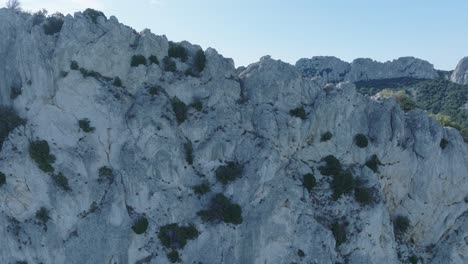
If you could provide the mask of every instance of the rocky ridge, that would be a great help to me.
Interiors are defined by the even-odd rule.
[[[222,56],[211,48],[204,51],[206,65],[199,74],[192,74],[200,47],[186,42],[178,44],[187,52],[187,58],[168,56],[171,44],[165,36],[156,36],[148,30],[138,33],[111,17],[78,13],[66,16],[59,32],[46,36],[42,26],[44,21],[36,25],[31,15],[0,9],[0,16],[0,74],[0,105],[13,108],[25,122],[9,133],[0,150],[0,171],[6,176],[6,183],[0,186],[0,263],[59,263],[168,263],[176,252],[182,263],[405,263],[413,256],[425,263],[466,263],[468,224],[468,146],[456,130],[442,127],[420,110],[405,112],[392,100],[377,101],[359,94],[349,82],[324,87],[323,81],[304,78],[306,66],[293,66],[267,56],[243,69],[235,69],[233,61]],[[321,58],[315,68],[333,82],[353,81],[363,78],[392,78],[407,74],[419,78],[434,78],[435,72],[430,64],[409,57],[384,65],[362,59],[347,66],[336,58]],[[242,223],[206,222],[198,212],[207,208],[216,193],[221,193],[242,209]],[[196,227],[198,233],[185,243],[164,243],[162,227],[172,223]],[[31,144],[46,140],[54,159],[48,159],[54,172],[45,172],[31,153]],[[239,164],[241,176],[225,184],[218,177],[219,168],[227,164]],[[336,194],[338,178],[351,176],[359,181],[345,186],[341,195]],[[146,58],[157,56],[158,62],[132,66],[136,55]],[[355,197],[364,188],[370,191],[372,199],[369,203],[358,202]],[[399,216],[408,219],[410,225],[405,232],[394,228]],[[198,196],[192,188],[205,181],[210,187],[208,193]],[[135,223],[144,218],[148,221],[147,228],[139,229]],[[307,174],[313,174],[315,184],[305,185]],[[176,71],[167,71],[171,62],[175,63]],[[333,162],[332,172],[323,169]],[[48,211],[47,217],[40,213],[42,207]],[[327,72],[329,66],[340,70]]]

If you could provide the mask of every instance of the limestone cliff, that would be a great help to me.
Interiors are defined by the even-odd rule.
[[[186,42],[174,46],[163,36],[156,36],[148,30],[139,33],[119,23],[115,17],[78,13],[64,17],[64,24],[56,33],[44,34],[44,22],[26,14],[0,8],[0,105],[14,110],[25,122],[17,124],[4,140],[0,154],[0,171],[5,177],[4,185],[0,183],[0,263],[57,263],[167,263],[171,260],[190,263],[406,263],[410,257],[429,263],[467,263],[468,147],[455,129],[444,128],[421,110],[405,112],[392,100],[376,101],[357,93],[350,82],[326,86],[304,77],[300,68],[266,57],[238,72],[233,62],[210,48],[204,51],[205,64],[200,64],[200,47]],[[335,60],[347,72],[345,80],[355,80],[358,72]],[[188,228],[169,232],[172,222]],[[433,77],[430,69],[418,77]],[[228,199],[211,199],[221,193]],[[333,75],[334,80],[341,81],[340,72]],[[202,213],[211,206],[216,212]],[[371,76],[387,76],[383,71]]]

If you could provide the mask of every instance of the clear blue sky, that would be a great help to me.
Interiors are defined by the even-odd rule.
[[[320,55],[334,55],[348,62],[359,57],[366,57],[381,61],[389,60],[403,56],[414,56],[430,61],[437,69],[453,70],[461,57],[468,56],[468,0],[460,0],[295,0],[165,0],[22,0],[24,9],[34,11],[44,7],[50,11],[59,11],[66,13],[82,10],[87,7],[92,7],[103,11],[107,16],[114,15],[123,23],[131,26],[137,30],[148,28],[154,33],[160,35],[164,34],[172,41],[186,40],[200,45],[204,48],[214,47],[222,54],[235,60],[236,66],[245,65],[256,61],[262,56],[268,54],[274,58],[293,63],[299,58]]]

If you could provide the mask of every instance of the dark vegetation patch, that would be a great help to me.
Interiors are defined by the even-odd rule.
[[[69,185],[68,179],[61,171],[60,173],[51,175],[54,182],[56,186],[57,186],[63,190],[69,192],[67,191],[72,191],[71,187]]]
[[[87,133],[91,133],[95,131],[95,128],[90,126],[90,120],[86,118],[87,119],[82,119],[78,121],[80,129],[84,132]]]
[[[321,135],[321,137],[320,141],[323,142],[329,141],[332,137],[333,136],[331,132],[329,131],[325,132],[325,133]]]
[[[230,200],[221,193],[217,193],[212,199],[208,209],[199,211],[197,214],[201,217],[203,221],[217,224],[221,222],[227,223],[231,223],[235,225],[240,225],[243,221],[242,214],[242,210],[240,206],[231,202]]]
[[[0,172],[0,187],[1,187],[6,184],[6,175],[2,172]]]
[[[141,55],[133,55],[131,59],[131,67],[138,67],[140,65],[147,65],[147,61],[144,55],[139,54]]]
[[[217,168],[215,172],[217,180],[223,184],[224,185],[236,180],[237,178],[241,177],[243,169],[242,165],[237,162],[231,162],[233,161],[229,162],[225,165],[223,165]]]
[[[150,87],[148,91],[151,96],[154,96],[159,95],[162,91],[162,87],[160,86],[156,86],[158,85]]]
[[[194,60],[194,68],[196,72],[201,73],[205,68],[206,63],[206,59],[205,52],[201,49],[196,52]]]
[[[22,87],[18,85],[13,85],[12,87],[11,85],[10,92],[10,98],[11,100],[15,100],[16,98],[22,94]]]
[[[184,144],[184,148],[185,158],[188,164],[191,165],[193,164],[193,147],[191,142],[189,141]]]
[[[203,181],[202,183],[197,185],[193,186],[193,190],[196,195],[201,196],[206,194],[210,192],[210,188],[211,189],[208,181]]]
[[[40,223],[45,225],[50,219],[49,212],[48,208],[42,207],[37,211],[36,212],[35,217]]]
[[[343,195],[351,193],[353,190],[355,185],[355,181],[351,172],[351,171],[347,170],[343,171],[338,174],[333,176],[331,184],[332,190],[333,188],[333,199],[336,200],[340,198]]]
[[[201,100],[197,99],[196,98],[192,104],[190,104],[190,108],[191,107],[198,111],[199,112],[201,112],[203,109],[203,104]]]
[[[373,154],[366,162],[365,165],[369,168],[375,173],[377,173],[380,165],[382,165],[382,164],[378,158],[377,155]]]
[[[346,226],[346,224],[345,223],[341,223],[337,221],[333,222],[330,228],[335,239],[336,243],[336,247],[340,247],[339,246],[347,241]]]
[[[156,55],[151,55],[148,59],[148,60],[150,64],[154,64],[159,65],[159,61]]]
[[[169,45],[168,56],[174,58],[179,58],[182,62],[186,62],[188,57],[188,54],[185,48],[182,46],[173,42],[169,42]]]
[[[325,165],[319,167],[319,170],[322,175],[329,176],[334,176],[340,174],[342,170],[342,166],[340,162],[337,158],[332,155],[329,155],[327,156],[320,161],[325,162]]]
[[[171,101],[172,108],[174,112],[178,124],[179,124],[183,123],[187,118],[187,114],[188,110],[187,107],[184,102],[183,102],[179,99],[177,97],[173,97]]]
[[[53,169],[52,163],[54,163],[56,159],[55,156],[50,153],[49,143],[45,140],[37,140],[32,142],[31,141],[29,148],[29,154],[32,160],[34,160],[40,169],[44,172],[49,173],[54,172],[54,167]]]
[[[303,107],[304,106],[299,106],[301,107],[298,107],[289,111],[289,114],[292,116],[297,117],[303,120],[306,119],[307,115]]]
[[[103,12],[88,8],[83,12],[84,16],[88,17],[92,22],[96,24],[97,22],[98,17],[102,16],[103,17],[106,19],[107,19]]]
[[[140,235],[146,232],[148,228],[148,223],[149,225],[147,218],[143,216],[141,216],[136,220],[132,226],[132,231],[133,229],[134,233]]]
[[[449,143],[449,141],[444,138],[442,138],[439,145],[441,146],[439,147],[443,150],[446,148]]]
[[[317,183],[316,184],[316,179],[314,175],[312,173],[308,173],[308,174],[303,175],[303,184],[304,188],[306,188],[309,193],[311,192],[314,187],[315,187]]]
[[[193,240],[198,237],[199,233],[196,227],[192,224],[185,226],[180,226],[176,223],[172,223],[167,225],[161,226],[159,232],[158,237],[162,245],[167,248],[176,250],[179,249],[183,249],[189,240]]]
[[[110,167],[104,166],[102,167],[100,167],[98,173],[98,183],[102,183],[106,182],[110,184],[114,181],[114,175],[113,171]]]
[[[79,64],[75,61],[71,61],[70,65],[70,69],[73,70],[79,70]]]
[[[401,236],[407,233],[410,227],[410,223],[409,219],[405,216],[399,215],[394,219],[394,229],[395,235],[400,236]]]
[[[167,56],[163,58],[163,62],[164,70],[169,72],[173,72],[177,71],[177,67],[176,64],[170,57]]]
[[[0,121],[1,119],[0,126],[0,151],[2,148],[3,142],[4,142],[10,133],[16,128],[22,125],[26,124],[26,120],[21,118],[12,108],[8,107],[0,106]]]
[[[366,136],[363,134],[357,134],[354,139],[355,144],[360,148],[366,148],[368,145],[368,141],[367,136]]]
[[[60,32],[64,23],[64,18],[63,14],[59,13],[56,13],[46,18],[45,22],[43,25],[43,29],[45,34],[48,35],[53,35]]]
[[[113,85],[117,87],[121,87],[123,86],[122,83],[121,79],[119,77],[115,77],[113,83]]]

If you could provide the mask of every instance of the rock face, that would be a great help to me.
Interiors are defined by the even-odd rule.
[[[371,59],[357,59],[350,63],[345,62],[335,57],[313,57],[310,59],[300,59],[296,64],[304,77],[320,77],[326,82],[335,82],[348,81],[352,82],[382,79],[402,78],[433,79],[438,78],[439,74],[429,62],[412,57],[402,57],[392,61],[388,61],[384,63],[378,62]]]
[[[266,57],[244,69],[235,70],[233,60],[224,58],[213,49],[205,50],[206,66],[199,75],[188,74],[195,64],[195,55],[200,48],[187,42],[180,43],[188,53],[188,60],[175,59],[177,72],[165,71],[169,44],[165,36],[155,36],[147,30],[139,33],[119,23],[115,17],[93,19],[80,13],[65,17],[62,29],[55,35],[45,35],[41,25],[33,26],[32,16],[0,9],[0,104],[12,108],[27,122],[11,132],[3,144],[0,154],[0,170],[6,177],[6,183],[0,186],[0,263],[59,263],[170,263],[167,254],[171,252],[158,237],[161,227],[168,224],[193,225],[199,232],[195,239],[170,244],[184,263],[407,263],[408,257],[414,254],[426,263],[467,263],[468,147],[455,129],[441,127],[420,109],[404,113],[393,100],[375,101],[356,93],[351,83],[324,86],[303,76],[303,69]],[[207,209],[215,193],[222,193],[241,208],[242,223],[204,222],[196,212]],[[387,74],[383,71],[390,65],[419,77],[432,77],[432,71],[418,71],[424,63],[411,58],[381,65],[369,76],[398,76],[399,69]],[[340,60],[321,58],[340,71],[327,73],[331,80],[340,81],[340,74],[350,69],[344,80],[354,80],[374,62],[366,60],[354,62],[348,69]],[[55,172],[45,173],[31,157],[31,144],[37,140],[46,140],[55,159],[49,162]],[[217,175],[218,167],[235,161],[242,168],[240,178],[226,184],[219,183]],[[131,66],[133,55],[157,56],[159,63]],[[406,232],[393,232],[397,216],[406,216],[410,224]],[[196,195],[192,187],[205,181],[211,187],[207,194]],[[334,176],[322,168],[332,156],[336,158],[333,168],[339,172]],[[148,219],[148,228],[137,234],[134,225],[141,218]],[[359,182],[359,189],[339,181],[351,175]],[[305,174],[313,174],[317,185],[304,185]],[[355,198],[364,189],[370,191],[370,201]],[[20,86],[21,93],[11,97],[12,87]],[[41,207],[49,211],[45,218]],[[183,105],[175,97],[187,106],[186,117]]]
[[[468,57],[464,57],[466,58],[461,59],[451,76],[451,81],[461,84],[468,84]]]

